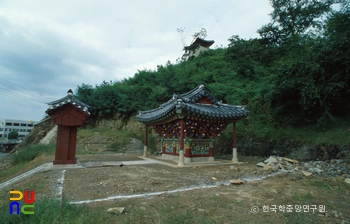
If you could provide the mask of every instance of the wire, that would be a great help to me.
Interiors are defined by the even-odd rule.
[[[39,94],[36,92],[27,89],[21,86],[11,82],[2,78],[0,78],[0,90],[3,94],[1,95],[4,95],[21,100],[27,102],[29,102],[41,105],[46,104],[44,101],[45,101],[44,97]],[[46,99],[48,99],[47,96]],[[41,99],[39,100],[36,99]]]

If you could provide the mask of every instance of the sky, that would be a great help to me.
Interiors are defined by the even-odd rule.
[[[45,112],[48,107],[47,103],[64,97],[69,89],[75,90],[82,83],[94,86],[100,84],[104,81],[116,81],[131,77],[140,70],[156,70],[157,65],[164,65],[169,61],[173,63],[182,56],[184,44],[189,46],[193,39],[192,35],[203,27],[207,30],[207,39],[216,41],[210,48],[227,47],[229,38],[234,35],[247,39],[258,37],[257,30],[271,21],[269,15],[273,10],[268,0],[190,0],[150,0],[146,1],[138,0],[123,1],[119,0],[56,0],[52,1],[42,0],[0,0],[0,118],[39,121],[45,116]],[[182,35],[178,32],[178,28],[184,28]]]

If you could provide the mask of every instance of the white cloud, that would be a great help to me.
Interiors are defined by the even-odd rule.
[[[157,65],[164,65],[168,60],[174,62],[183,55],[181,37],[176,28],[182,27],[186,28],[183,34],[186,44],[191,44],[193,34],[203,27],[208,31],[207,39],[215,40],[214,46],[227,46],[229,38],[233,35],[238,35],[243,38],[257,37],[256,29],[269,22],[268,14],[272,11],[268,0],[253,0],[249,1],[229,0],[218,1],[210,0],[192,0],[165,1],[155,0],[146,1],[132,0],[128,1],[112,0],[97,1],[91,0],[64,0],[58,1],[36,0],[27,1],[15,0],[2,0],[0,4],[0,66],[1,78],[29,89],[39,94],[46,101],[55,100],[64,96],[69,88],[74,89],[83,83],[92,85],[99,84],[104,80],[121,80],[128,77],[132,77],[138,70],[147,69],[155,70]],[[40,106],[36,106],[2,93],[0,100],[6,104],[5,108],[0,111],[0,117],[19,119],[41,119],[45,110]],[[27,108],[24,113],[23,107]]]

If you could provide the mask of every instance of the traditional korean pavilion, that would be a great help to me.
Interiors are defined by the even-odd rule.
[[[145,123],[145,129],[144,156],[147,156],[147,137],[148,127],[151,126],[156,133],[161,137],[162,145],[162,158],[168,159],[177,160],[180,167],[186,163],[205,161],[214,161],[214,149],[213,145],[216,137],[220,134],[221,131],[227,128],[228,124],[233,122],[233,162],[238,164],[236,144],[236,122],[247,117],[249,113],[244,106],[238,106],[225,104],[213,97],[202,84],[201,85],[186,93],[178,95],[174,94],[170,100],[162,104],[157,108],[146,111],[140,111],[136,118],[140,122]]]

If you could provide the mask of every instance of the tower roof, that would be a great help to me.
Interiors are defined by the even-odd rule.
[[[213,40],[205,40],[198,37],[196,39],[191,45],[199,44],[201,46],[209,48],[212,44],[214,44],[215,41]]]

